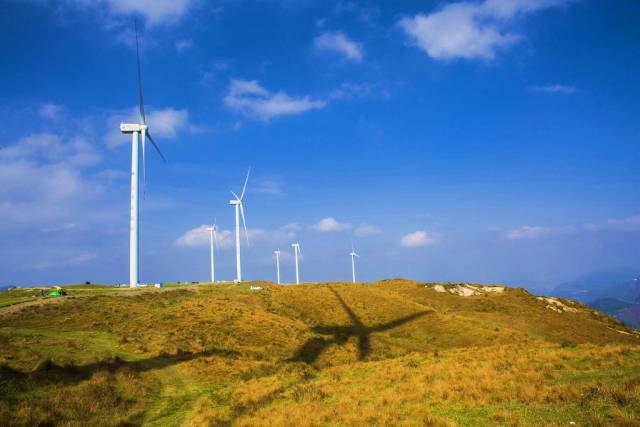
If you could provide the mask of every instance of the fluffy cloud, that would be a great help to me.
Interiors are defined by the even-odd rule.
[[[249,228],[247,232],[250,243],[261,243],[265,242],[277,244],[280,243],[286,243],[296,238],[299,227],[297,223],[290,223],[282,226],[274,230],[267,230],[256,228]],[[176,245],[184,247],[191,247],[206,246],[210,244],[210,233],[207,229],[211,225],[201,225],[185,232],[174,241]],[[235,231],[219,229],[216,234],[217,248],[223,250],[235,248]],[[242,236],[243,242],[244,245],[244,236]],[[240,232],[244,235],[244,230]]]
[[[202,225],[187,231],[175,240],[176,245],[186,247],[193,247],[209,245],[210,243],[210,233],[208,229],[211,225]],[[216,233],[217,248],[222,249],[228,249],[234,246],[233,233],[231,230],[218,230]]]
[[[343,231],[352,228],[351,224],[338,222],[335,218],[331,217],[327,217],[319,221],[318,223],[311,226],[312,229],[319,232],[332,232]]]
[[[421,247],[434,244],[437,240],[434,236],[429,233],[425,231],[420,230],[405,235],[402,237],[400,242],[403,247]]]
[[[231,82],[228,92],[224,99],[225,105],[229,108],[250,117],[256,118],[265,121],[281,116],[300,114],[310,110],[323,108],[327,103],[324,101],[311,99],[307,96],[299,98],[291,97],[282,91],[272,92],[264,88],[255,80],[238,80],[234,79]]]
[[[640,231],[640,215],[635,215],[624,218],[618,219],[610,219],[604,222],[598,223],[594,223],[586,224],[585,228],[589,231],[595,232],[608,230],[620,232],[636,232]]]
[[[66,258],[58,259],[54,261],[38,261],[34,263],[29,263],[23,266],[29,268],[40,270],[46,270],[67,268],[76,266],[87,263],[94,260],[98,258],[97,254],[88,252]]]
[[[57,120],[62,112],[63,109],[61,105],[54,104],[50,103],[46,103],[41,105],[38,109],[38,114],[42,117],[49,120]]]
[[[565,4],[569,0],[486,0],[482,2],[465,2],[451,3],[428,15],[420,14],[400,20],[399,25],[405,31],[411,42],[423,50],[431,57],[438,60],[450,60],[458,58],[492,60],[495,56],[497,51],[506,49],[521,40],[520,34],[509,32],[507,28],[514,19],[534,12],[538,10]]]
[[[557,84],[549,84],[547,85],[535,86],[531,88],[532,91],[537,92],[543,93],[562,94],[572,94],[577,92],[577,88],[572,86]]]
[[[381,234],[382,230],[378,227],[374,225],[368,224],[360,224],[354,231],[354,235],[357,237],[368,237]]]
[[[347,60],[355,62],[362,62],[364,54],[361,44],[357,43],[350,39],[343,32],[325,32],[314,39],[314,49],[318,51],[336,53],[342,56]]]
[[[280,196],[285,194],[284,189],[284,183],[282,179],[277,177],[271,177],[273,178],[258,179],[253,185],[252,191],[256,193],[266,194],[271,195]]]
[[[26,224],[34,222],[50,223],[57,219],[72,216],[81,201],[88,201],[101,192],[101,186],[96,182],[83,176],[85,169],[100,162],[101,156],[94,146],[84,139],[79,137],[66,141],[57,135],[46,133],[30,135],[7,147],[0,150],[0,219],[5,223],[19,223]]]
[[[146,121],[149,126],[149,130],[155,141],[161,143],[158,139],[174,139],[181,133],[192,133],[197,131],[197,127],[189,123],[189,115],[187,109],[175,109],[171,107],[167,107],[162,109],[153,109],[146,113]],[[138,123],[138,107],[136,106],[129,109],[115,112],[108,117],[107,122],[108,127],[107,132],[104,136],[105,141],[109,147],[113,147],[130,142],[130,136],[121,134],[119,127],[121,122]]]
[[[67,142],[63,143],[58,135],[47,133],[32,134],[21,139],[16,143],[5,148],[0,149],[0,160],[11,161],[18,161],[23,160],[38,161],[42,163],[50,163],[63,162],[67,164],[79,166],[87,166],[96,164],[101,161],[101,156],[95,148],[85,139],[81,137],[77,137]]]
[[[572,227],[553,227],[531,226],[525,225],[512,230],[507,231],[504,235],[507,240],[527,240],[563,234],[567,234],[576,230]]]
[[[150,26],[176,22],[185,15],[195,2],[194,0],[67,0],[67,2],[77,4],[86,7],[93,7],[97,6],[106,7],[111,14],[120,15],[142,15]]]
[[[504,233],[504,237],[508,240],[523,240],[536,239],[546,237],[583,232],[602,232],[609,231],[626,233],[627,232],[640,232],[640,214],[628,217],[616,219],[611,219],[601,222],[584,224],[580,226],[547,227],[537,226],[522,226]]]
[[[193,46],[193,42],[192,39],[180,39],[175,42],[175,47],[178,52],[181,52],[189,49]]]

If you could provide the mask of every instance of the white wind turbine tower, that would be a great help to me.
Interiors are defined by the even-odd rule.
[[[277,280],[277,284],[279,284],[281,283],[280,276],[280,256],[281,252],[278,248],[274,253],[276,258],[276,262]]]
[[[216,231],[217,233],[217,225],[215,223],[211,227],[206,228],[210,233],[210,259],[211,281],[213,283],[215,283],[215,260],[214,253],[217,242]]]
[[[139,264],[139,191],[138,187],[139,181],[139,140],[138,136],[141,135],[142,158],[143,168],[143,185],[146,180],[146,168],[145,149],[146,139],[148,139],[164,161],[166,160],[149,133],[144,111],[144,103],[142,87],[140,61],[138,42],[137,24],[135,30],[137,69],[137,80],[139,108],[139,123],[135,124],[120,123],[120,132],[132,135],[131,198],[130,225],[130,277],[129,281],[130,287],[134,288],[138,286],[139,280],[138,270]]]
[[[293,250],[294,248],[295,266],[296,280],[296,284],[300,284],[299,273],[299,254],[301,254],[300,248],[300,244],[297,242],[292,244]]]
[[[232,191],[231,192],[235,198],[228,203],[234,206],[235,210],[236,254],[236,282],[242,282],[241,261],[240,238],[240,217],[242,217],[242,222],[244,227],[245,235],[248,245],[248,236],[243,206],[243,200],[247,185],[250,173],[250,169],[249,167],[240,196]]]
[[[356,283],[355,263],[355,258],[359,256],[352,247],[352,250],[350,254],[349,255],[351,256],[352,272],[352,282],[355,283]]]

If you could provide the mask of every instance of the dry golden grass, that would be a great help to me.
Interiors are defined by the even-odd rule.
[[[245,286],[201,286],[169,292],[105,292],[59,303],[29,307],[0,316],[0,425],[118,425],[123,424],[277,426],[322,425],[567,425],[571,420],[580,425],[636,425],[640,411],[640,358],[637,333],[608,317],[578,305],[579,312],[557,313],[521,289],[507,289],[504,294],[464,297],[436,292],[428,285],[405,281],[387,281],[371,285],[338,284],[279,287],[261,283],[265,290],[253,293]]]

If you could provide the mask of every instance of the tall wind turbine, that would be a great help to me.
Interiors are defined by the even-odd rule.
[[[213,283],[215,283],[215,262],[214,253],[217,242],[216,234],[217,230],[217,226],[215,223],[211,227],[206,228],[210,233],[210,259],[211,281]]]
[[[250,173],[250,169],[249,167],[240,196],[232,191],[231,192],[235,198],[228,203],[235,207],[235,215],[236,249],[236,282],[242,282],[241,261],[240,238],[240,217],[242,217],[242,222],[244,227],[245,235],[248,245],[248,236],[245,219],[243,205],[243,200],[247,185]]]
[[[274,253],[276,258],[276,262],[277,280],[277,284],[279,284],[281,283],[280,276],[280,256],[281,252],[278,248]]]
[[[359,256],[352,247],[352,250],[350,254],[349,255],[351,256],[352,272],[352,282],[355,283],[356,283],[355,263],[355,258]]]
[[[296,280],[296,284],[300,284],[299,273],[299,260],[300,248],[300,244],[297,242],[292,244],[293,250],[294,248],[295,266]]]
[[[130,228],[130,277],[129,281],[130,287],[134,288],[138,286],[139,280],[138,270],[139,264],[139,188],[138,190],[139,178],[138,174],[139,166],[139,134],[141,138],[143,171],[143,185],[146,180],[146,167],[145,150],[146,138],[150,141],[159,154],[162,160],[166,162],[166,159],[149,133],[144,111],[144,103],[142,85],[137,26],[136,24],[135,32],[136,48],[137,70],[137,78],[139,117],[139,121],[137,124],[125,123],[120,123],[120,129],[123,134],[132,134],[131,193]]]

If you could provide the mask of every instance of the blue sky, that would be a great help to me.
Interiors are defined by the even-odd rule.
[[[274,249],[283,250],[283,280],[293,281],[291,242],[301,241],[303,281],[349,280],[351,244],[361,255],[357,266],[359,280],[405,277],[420,280],[494,282],[543,288],[598,270],[640,269],[639,141],[640,137],[640,2],[629,0],[606,3],[595,0],[491,0],[459,2],[272,0],[169,1],[99,0],[2,0],[0,90],[0,285],[81,282],[126,282],[128,275],[128,240],[130,141],[117,130],[120,121],[135,118],[136,91],[133,19],[140,20],[143,81],[150,129],[169,161],[164,165],[153,152],[148,156],[146,196],[141,206],[141,281],[204,280],[208,277],[208,236],[202,228],[216,219],[221,230],[218,277],[231,280],[234,274],[230,190],[239,191],[248,166],[253,167],[245,204],[251,245],[243,250],[243,272],[246,279],[275,280]]]

